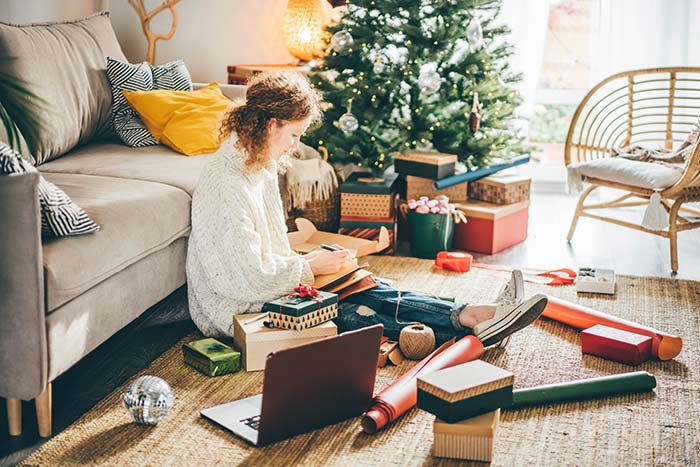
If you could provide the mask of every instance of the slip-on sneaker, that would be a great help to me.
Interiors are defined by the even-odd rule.
[[[485,347],[495,344],[532,323],[542,314],[547,304],[547,297],[542,294],[536,294],[528,299],[518,303],[506,303],[498,304],[493,318],[478,324],[473,329],[474,335],[480,339]]]
[[[494,302],[495,303],[514,303],[522,301],[524,298],[524,284],[522,272],[516,269],[512,271],[509,281],[503,284]],[[497,348],[505,348],[509,345],[511,338],[510,334],[509,336],[493,345]]]

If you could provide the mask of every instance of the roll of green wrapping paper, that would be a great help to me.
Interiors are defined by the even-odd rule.
[[[639,371],[594,378],[545,385],[513,390],[513,404],[508,408],[517,408],[526,406],[547,404],[561,402],[579,400],[622,394],[649,391],[656,387],[656,378],[651,374],[645,371]]]

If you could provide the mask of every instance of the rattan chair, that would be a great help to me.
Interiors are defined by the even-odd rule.
[[[598,84],[587,94],[577,108],[571,122],[565,146],[565,160],[567,167],[570,163],[609,157],[613,148],[633,144],[670,149],[684,140],[700,117],[700,67],[650,69],[622,72],[609,77]],[[678,270],[677,232],[700,228],[700,221],[683,217],[681,213],[700,214],[699,210],[682,205],[686,203],[700,201],[700,144],[696,144],[680,178],[676,183],[658,192],[664,208],[669,213],[669,224],[667,229],[657,231],[628,221],[599,214],[604,209],[648,205],[653,190],[595,178],[583,177],[588,184],[579,198],[567,238],[572,239],[579,217],[587,217],[661,236],[670,239],[671,269],[674,273]],[[598,187],[609,187],[627,192],[611,201],[593,204],[584,204],[587,197]]]

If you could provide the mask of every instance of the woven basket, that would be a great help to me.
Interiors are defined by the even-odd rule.
[[[320,200],[314,199],[305,206],[304,209],[291,209],[286,213],[288,230],[291,232],[297,230],[294,220],[299,217],[306,218],[315,225],[319,231],[337,232],[339,228],[340,212],[340,194],[337,187],[328,199]],[[321,154],[324,161],[328,161],[328,151],[323,147],[319,147],[318,150]],[[284,177],[280,177],[280,189],[284,190]]]

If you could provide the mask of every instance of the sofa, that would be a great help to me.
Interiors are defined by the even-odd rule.
[[[186,157],[162,145],[131,149],[109,133],[111,93],[104,69],[107,55],[124,59],[106,13],[73,22],[22,26],[0,24],[0,55],[18,57],[10,63],[3,62],[1,71],[23,77],[37,96],[46,102],[44,120],[49,122],[45,135],[51,153],[47,160],[29,154],[42,176],[62,189],[102,228],[98,232],[84,235],[42,239],[36,172],[0,178],[0,397],[6,398],[11,435],[21,433],[21,400],[36,400],[40,436],[50,436],[51,382],[149,308],[186,283],[185,262],[190,224],[191,197],[201,170],[212,154]],[[228,98],[244,97],[245,88],[240,86],[220,86]]]

